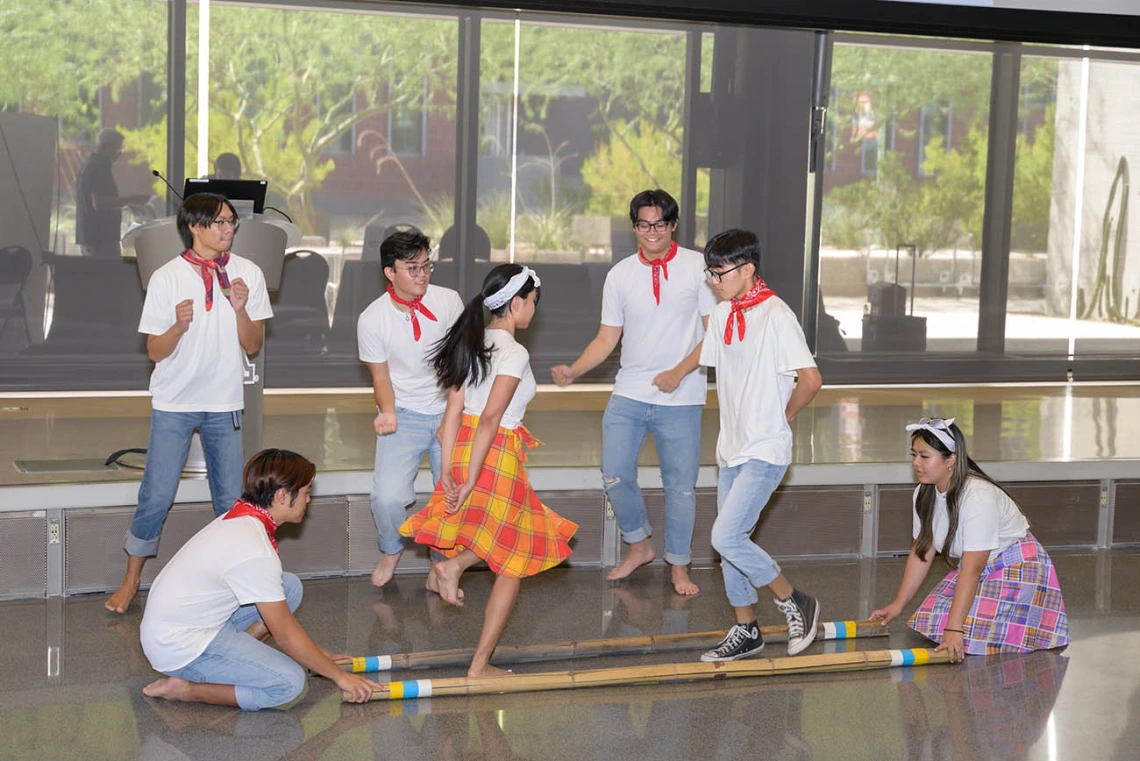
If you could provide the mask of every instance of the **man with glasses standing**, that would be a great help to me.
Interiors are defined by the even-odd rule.
[[[139,491],[137,508],[124,543],[129,562],[121,586],[104,605],[111,612],[125,613],[138,590],[146,557],[156,554],[162,525],[174,500],[194,430],[199,431],[207,466],[207,475],[215,516],[227,513],[241,494],[244,462],[241,423],[244,400],[244,357],[260,350],[263,339],[263,321],[273,315],[263,274],[255,263],[229,251],[239,224],[235,209],[225,197],[205,192],[186,197],[175,219],[185,250],[151,275],[138,331],[146,335],[147,356],[156,364],[151,379],[152,411],[146,465]]]
[[[707,391],[706,374],[697,366],[706,323],[716,299],[705,278],[702,254],[680,247],[672,238],[679,216],[678,204],[664,189],[639,192],[630,203],[630,216],[640,247],[638,253],[617,263],[608,274],[604,285],[601,324],[597,335],[572,365],[552,368],[554,382],[564,387],[605,360],[621,340],[620,366],[603,420],[602,476],[604,489],[615,511],[624,541],[631,545],[625,560],[607,574],[607,580],[620,580],[655,558],[647,512],[638,481],[637,457],[649,433],[654,436],[665,494],[665,560],[671,567],[671,580],[676,594],[693,596],[700,591],[688,575],[696,507],[695,488],[699,466],[701,418]]]
[[[414,481],[422,459],[427,453],[434,484],[440,480],[442,468],[440,444],[436,437],[446,404],[446,393],[441,389],[429,360],[432,350],[463,311],[464,304],[457,291],[429,284],[434,265],[429,261],[430,239],[416,229],[391,233],[380,246],[382,269],[389,282],[388,290],[366,308],[359,318],[357,327],[359,355],[370,371],[377,410],[373,425],[377,436],[371,506],[382,557],[372,574],[371,583],[380,588],[391,579],[406,544],[398,529],[405,520],[407,508],[415,503]],[[428,577],[427,589],[438,592],[434,573]]]

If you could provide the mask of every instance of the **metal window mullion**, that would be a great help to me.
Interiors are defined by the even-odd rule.
[[[172,186],[178,188],[183,186],[185,179],[185,143],[186,71],[187,0],[171,0],[168,6],[168,18],[167,41],[168,48],[167,65],[167,157],[166,176]],[[178,204],[169,188],[166,195],[168,213],[174,213]]]
[[[1021,52],[1019,45],[1003,45],[994,53],[991,83],[990,115],[987,156],[979,293],[977,345],[978,352],[1004,354],[1008,289],[1009,257],[1020,86],[1020,70]]]

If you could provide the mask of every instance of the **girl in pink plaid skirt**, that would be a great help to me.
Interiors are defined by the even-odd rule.
[[[952,570],[929,594],[908,621],[909,627],[940,644],[936,649],[948,651],[952,661],[961,661],[965,654],[981,655],[1000,652],[1026,652],[1063,646],[1069,643],[1067,616],[1055,568],[1046,551],[1029,531],[1029,523],[1009,494],[985,474],[968,455],[964,436],[953,420],[936,418],[909,425],[912,465],[919,484],[914,491],[913,542],[898,593],[889,605],[873,612],[871,618],[886,624],[899,615],[919,590],[937,554]]]

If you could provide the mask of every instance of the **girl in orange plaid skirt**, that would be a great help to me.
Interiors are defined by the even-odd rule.
[[[479,294],[472,299],[440,345],[432,361],[442,386],[448,390],[448,402],[439,431],[443,461],[449,463],[427,506],[403,523],[401,533],[442,553],[448,560],[433,564],[442,598],[451,604],[464,604],[458,581],[465,570],[481,560],[497,575],[486,608],[483,628],[467,675],[472,677],[506,674],[488,663],[517,600],[521,579],[559,564],[572,554],[568,543],[578,526],[545,507],[531,488],[525,468],[525,449],[538,444],[521,423],[527,405],[537,392],[527,350],[515,340],[515,332],[530,325],[540,294],[540,279],[529,267],[503,263],[490,271]],[[484,308],[492,315],[489,323],[485,323]]]

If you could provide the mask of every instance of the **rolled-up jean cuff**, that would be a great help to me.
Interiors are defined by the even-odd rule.
[[[159,541],[158,537],[148,540],[139,538],[135,536],[128,531],[126,535],[124,546],[127,553],[132,556],[139,557],[150,557],[157,555]]]
[[[691,562],[691,554],[681,555],[665,552],[664,559],[668,564],[676,566],[688,566]]]
[[[386,555],[393,555],[402,552],[407,546],[405,538],[401,536],[389,541],[384,541],[382,546],[379,547],[380,551]]]
[[[622,537],[623,541],[629,544],[632,544],[646,540],[652,536],[652,530],[648,527],[643,527],[630,532],[622,532]]]

